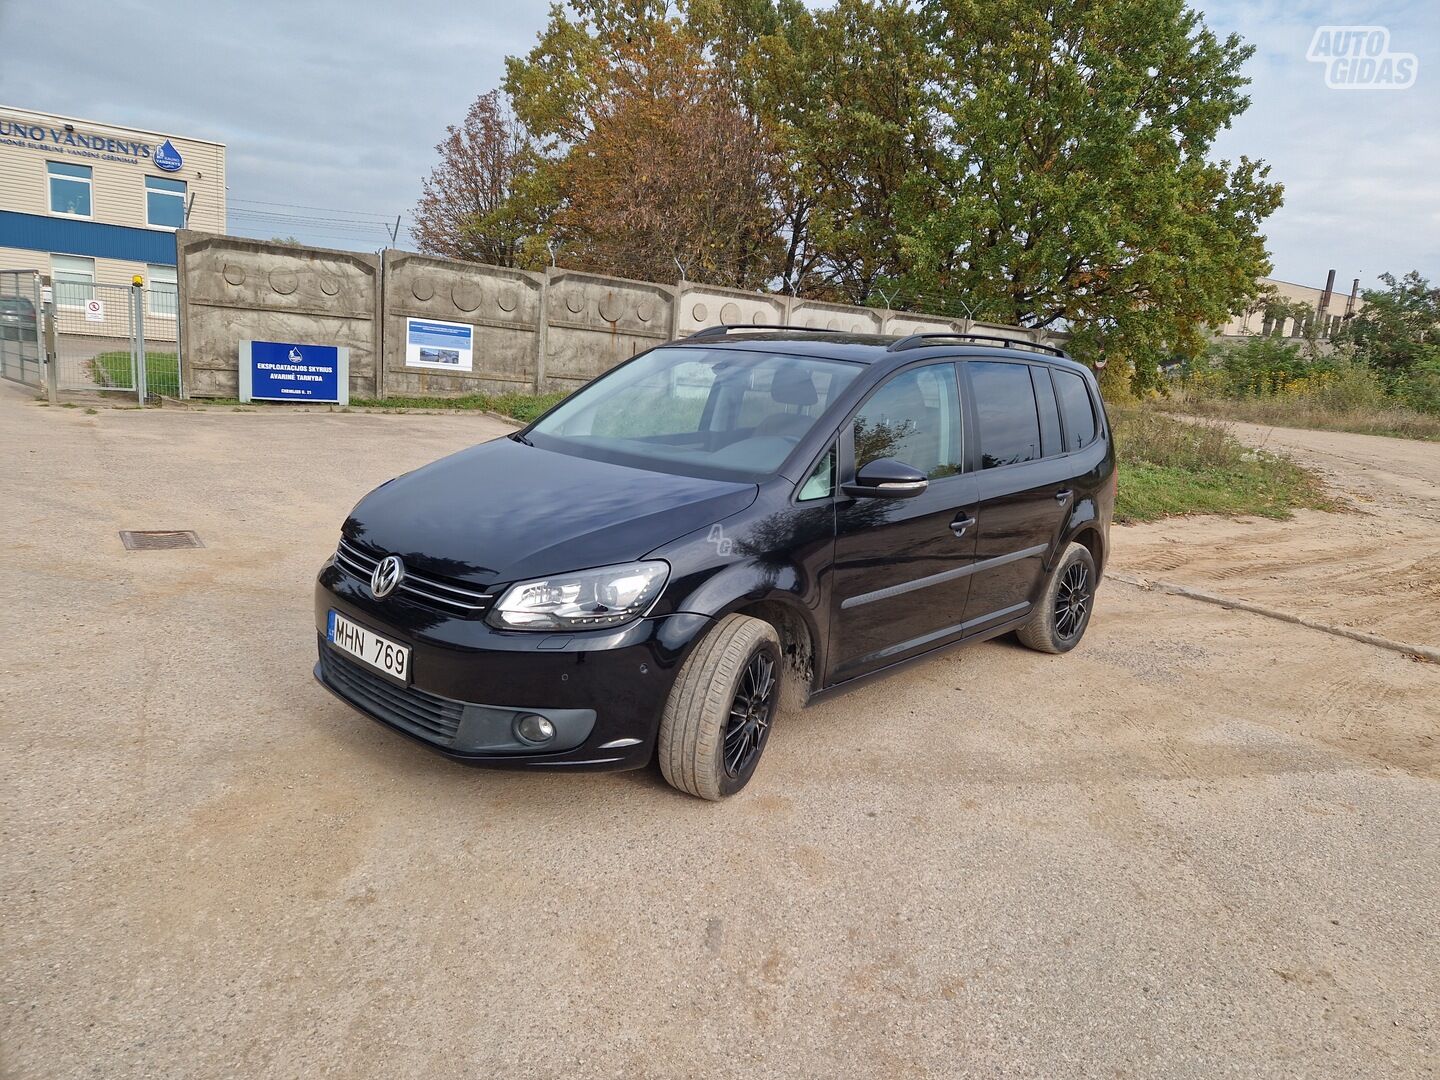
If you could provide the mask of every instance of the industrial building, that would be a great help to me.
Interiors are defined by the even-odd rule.
[[[82,309],[100,284],[127,285],[139,274],[146,283],[147,325],[176,320],[176,229],[186,227],[220,233],[226,232],[225,145],[217,142],[0,105],[0,270],[34,269],[52,278],[57,309]]]

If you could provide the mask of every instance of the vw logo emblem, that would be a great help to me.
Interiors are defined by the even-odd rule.
[[[405,573],[404,565],[399,556],[392,554],[382,558],[373,571],[370,583],[373,595],[378,599],[389,595],[401,582]]]

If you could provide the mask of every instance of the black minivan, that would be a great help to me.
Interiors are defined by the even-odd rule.
[[[466,450],[386,482],[363,498],[344,522],[337,550],[319,572],[314,604],[321,684],[362,712],[458,760],[491,766],[620,769],[644,766],[655,756],[673,786],[709,800],[731,795],[748,783],[766,746],[782,691],[800,704],[954,644],[1014,632],[1029,647],[1056,654],[1074,648],[1086,631],[1107,549],[1116,483],[1114,451],[1098,388],[1088,369],[1048,346],[948,332],[893,337],[722,325],[642,353],[585,386],[520,432]]]

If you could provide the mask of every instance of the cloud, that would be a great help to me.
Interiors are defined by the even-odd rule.
[[[459,122],[473,97],[499,84],[505,54],[528,50],[546,14],[541,4],[460,4],[432,0],[349,0],[343,3],[175,2],[52,0],[44,5],[0,0],[0,38],[7,46],[0,69],[0,103],[226,142],[231,230],[264,236],[291,235],[325,245],[375,249],[388,241],[381,223],[413,208],[446,124]],[[366,224],[335,224],[321,219],[364,210]]]
[[[254,235],[292,235],[321,244],[373,249],[387,242],[383,224],[413,208],[446,124],[459,122],[473,97],[499,84],[505,56],[529,50],[548,13],[542,3],[349,0],[339,3],[142,0],[20,2],[0,0],[0,37],[7,49],[0,70],[0,102],[227,142],[232,229]],[[1258,47],[1250,65],[1252,108],[1218,141],[1217,156],[1263,158],[1286,188],[1286,205],[1266,225],[1277,277],[1319,285],[1332,265],[1342,279],[1413,268],[1440,280],[1440,81],[1440,6],[1431,0],[1398,0],[1383,6],[1344,0],[1201,0],[1209,25],[1222,35],[1234,31]],[[1391,28],[1391,48],[1419,55],[1420,77],[1412,90],[1393,93],[1328,91],[1321,66],[1304,58],[1316,25],[1379,23]]]
[[[1285,184],[1285,205],[1264,225],[1278,278],[1320,286],[1332,266],[1342,284],[1357,276],[1370,287],[1380,272],[1418,269],[1433,280],[1440,280],[1440,145],[1435,118],[1440,110],[1440,8],[1430,0],[1386,4],[1381,12],[1372,3],[1217,0],[1200,4],[1212,29],[1221,34],[1237,32],[1257,49],[1249,65],[1251,108],[1217,141],[1217,156],[1262,158],[1271,165],[1271,178]],[[1330,90],[1325,86],[1323,66],[1304,58],[1316,27],[1323,25],[1372,25],[1378,23],[1391,29],[1391,49],[1418,54],[1420,78],[1412,89],[1394,92]]]

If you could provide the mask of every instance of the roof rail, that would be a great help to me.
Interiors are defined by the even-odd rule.
[[[681,340],[690,340],[724,336],[733,331],[795,331],[821,333],[838,333],[840,332],[817,327],[775,324],[719,324],[702,328]]]
[[[929,332],[909,335],[890,344],[887,351],[901,351],[927,346],[933,341],[956,341],[998,343],[1007,348],[1021,348],[1053,355],[1061,358],[1070,359],[1069,354],[1057,347],[1030,341],[1022,340],[996,335],[977,334],[956,332]]]

